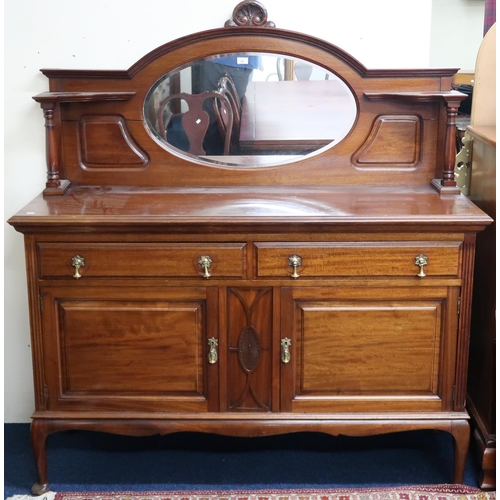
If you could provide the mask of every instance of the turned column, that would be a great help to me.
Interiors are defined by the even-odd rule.
[[[451,91],[441,93],[446,109],[446,117],[445,140],[443,163],[440,179],[434,179],[431,184],[440,192],[444,194],[459,194],[461,191],[456,182],[455,177],[456,147],[456,119],[460,103],[467,95],[456,91]]]
[[[455,175],[454,173],[456,153],[455,149],[456,147],[456,119],[460,102],[455,100],[451,101],[446,99],[446,112],[447,116],[446,129],[445,150],[444,163],[441,184],[444,187],[456,187]]]
[[[60,142],[55,120],[56,106],[59,104],[57,98],[50,98],[50,93],[46,93],[34,97],[34,100],[40,103],[45,118],[46,140],[46,149],[47,179],[46,186],[43,195],[60,195],[64,193],[71,183],[67,180],[61,180],[59,172],[59,162]]]
[[[46,103],[41,103],[41,106],[45,120],[46,138],[46,151],[47,173],[47,177],[46,188],[59,188],[61,184],[59,176],[59,157],[58,159],[59,141],[57,140],[54,120],[55,108],[55,102],[48,102]]]

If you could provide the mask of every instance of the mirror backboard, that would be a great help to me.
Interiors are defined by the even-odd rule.
[[[455,114],[464,95],[450,90],[455,68],[400,69],[369,69],[339,47],[310,35],[276,28],[258,2],[250,0],[240,3],[224,27],[191,34],[169,42],[151,51],[126,70],[75,70],[43,69],[53,90],[34,97],[43,107],[47,123],[48,169],[46,193],[61,194],[69,185],[201,187],[212,186],[326,186],[355,185],[390,186],[431,184],[438,189],[455,190],[454,172]]]

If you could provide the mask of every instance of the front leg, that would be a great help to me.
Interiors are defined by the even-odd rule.
[[[31,491],[33,495],[42,495],[50,490],[48,482],[47,471],[46,442],[47,437],[50,433],[49,427],[46,420],[34,419],[31,424],[30,430],[32,450],[34,454],[37,477],[37,482],[32,486]]]
[[[469,448],[470,436],[470,426],[468,420],[459,420],[451,422],[451,433],[454,439],[454,484],[462,484],[463,482],[466,463]]]

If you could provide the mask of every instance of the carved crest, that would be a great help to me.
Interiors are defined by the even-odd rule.
[[[225,27],[242,26],[271,27],[276,27],[273,21],[267,21],[267,10],[260,2],[253,0],[245,0],[238,4],[233,11],[233,18],[225,22]]]

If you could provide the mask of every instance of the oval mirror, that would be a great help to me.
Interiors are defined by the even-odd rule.
[[[266,53],[236,53],[201,59],[175,69],[161,77],[148,92],[143,106],[146,126],[153,138],[165,149],[184,158],[221,166],[248,168],[272,166],[294,161],[338,144],[352,130],[357,114],[356,100],[349,87],[335,74],[304,60]]]

